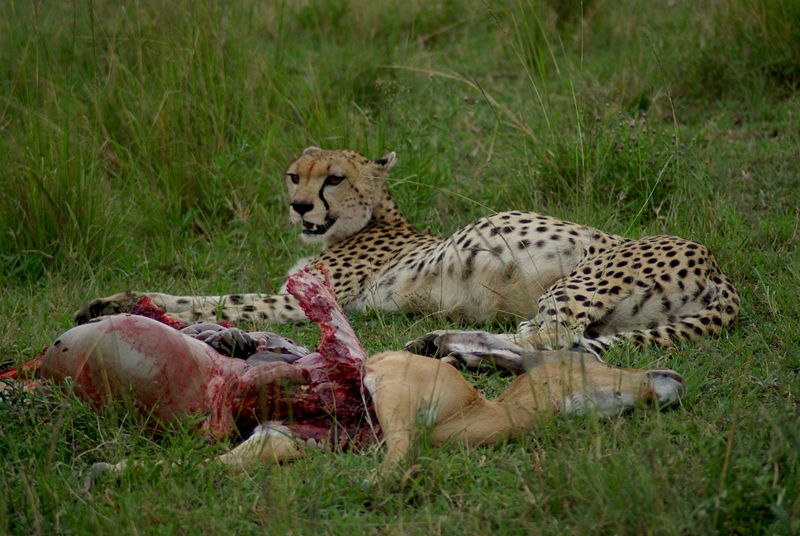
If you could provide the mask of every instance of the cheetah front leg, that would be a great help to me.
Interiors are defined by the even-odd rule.
[[[93,300],[85,307],[77,311],[74,316],[76,324],[82,324],[100,317],[129,312],[143,296],[147,296],[157,305],[176,318],[186,323],[201,321],[215,321],[219,319],[235,323],[255,321],[273,323],[280,323],[305,321],[305,317],[296,299],[288,294],[236,294],[217,296],[176,296],[162,293],[136,292],[129,291]]]
[[[551,322],[543,325],[535,320],[521,322],[517,333],[514,339],[517,344],[526,349],[549,350],[565,350],[588,351],[581,346],[582,336],[585,330],[585,323],[571,321],[569,325],[565,322]]]

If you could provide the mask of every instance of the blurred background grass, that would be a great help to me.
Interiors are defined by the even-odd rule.
[[[258,228],[274,230],[282,199],[278,174],[301,147],[314,142],[327,147],[352,147],[372,155],[390,147],[399,151],[406,172],[433,177],[427,187],[479,188],[475,197],[494,209],[514,198],[534,207],[620,204],[622,219],[642,212],[646,224],[688,174],[678,145],[694,141],[680,127],[704,121],[730,101],[762,114],[768,100],[792,95],[800,79],[800,8],[795,1],[675,2],[520,1],[372,2],[330,1],[302,3],[116,2],[59,3],[6,2],[0,29],[3,77],[2,144],[0,270],[9,277],[34,279],[73,263],[112,266],[137,254],[131,235],[158,242],[168,234],[180,241],[227,229],[259,205]],[[522,189],[502,199],[484,199],[481,183],[504,189]],[[460,170],[481,176],[452,181]]]

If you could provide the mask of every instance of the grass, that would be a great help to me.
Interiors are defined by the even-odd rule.
[[[352,148],[376,157],[394,149],[401,159],[390,184],[407,216],[419,227],[445,234],[492,210],[530,209],[634,236],[669,232],[707,244],[744,295],[739,325],[718,340],[706,340],[673,350],[617,348],[608,360],[628,366],[670,366],[684,374],[689,388],[681,408],[664,412],[644,409],[609,420],[557,418],[523,440],[493,449],[422,449],[403,482],[386,481],[367,491],[359,484],[380,461],[380,452],[319,454],[287,466],[234,475],[199,462],[226,447],[206,445],[184,429],[156,437],[141,431],[142,421],[122,412],[97,413],[67,394],[0,406],[0,533],[181,532],[283,532],[795,534],[800,530],[800,309],[798,305],[800,202],[800,2],[788,0],[682,2],[495,0],[274,2],[44,2],[9,0],[0,9],[0,314],[5,319],[0,354],[7,362],[29,358],[71,325],[71,313],[91,298],[129,288],[188,293],[275,290],[299,253],[306,253],[289,225],[281,175],[288,162],[306,145]],[[429,329],[444,327],[440,320],[369,313],[353,320],[369,351],[393,348]],[[83,476],[93,461],[183,459],[181,467],[139,469],[84,493]],[[469,375],[488,393],[497,393],[505,380],[496,374]],[[286,326],[275,328],[313,345],[316,332],[310,327]]]

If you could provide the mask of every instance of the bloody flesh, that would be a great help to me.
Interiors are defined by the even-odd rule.
[[[47,352],[49,346],[45,346],[39,355],[39,356],[18,366],[0,370],[0,380],[16,380],[28,378],[37,377],[46,352]]]
[[[53,343],[35,364],[41,363],[41,377],[60,381],[70,378],[76,394],[98,406],[120,399],[130,401],[160,423],[169,424],[186,413],[206,415],[202,428],[214,438],[226,438],[236,431],[243,432],[265,420],[281,420],[302,440],[310,439],[340,446],[361,445],[372,441],[379,432],[370,396],[362,385],[363,365],[367,355],[336,300],[325,271],[323,282],[306,269],[289,277],[288,291],[298,299],[306,315],[321,328],[321,338],[317,349],[290,364],[279,362],[252,365],[243,360],[224,356],[205,343],[178,332],[184,325],[170,317],[146,298],[139,300],[132,315],[119,315],[73,328]]]
[[[187,325],[169,315],[162,309],[153,303],[151,299],[146,296],[142,296],[137,302],[131,310],[131,314],[142,316],[156,320],[162,323],[179,330],[185,328]]]
[[[363,366],[368,356],[338,303],[325,270],[318,266],[325,280],[321,281],[308,270],[298,272],[289,277],[287,288],[290,294],[296,297],[306,316],[320,327],[321,335],[317,350],[297,360],[294,365],[309,371],[311,381],[308,385],[299,387],[291,397],[284,413],[278,412],[273,420],[288,420],[288,426],[298,438],[320,441],[340,446],[363,445],[375,439],[380,433],[370,394],[363,386]]]
[[[118,315],[96,323],[79,326],[63,334],[47,351],[41,369],[41,377],[61,381],[70,379],[75,393],[98,407],[117,401],[130,403],[152,417],[155,423],[171,424],[186,414],[200,414],[206,416],[202,426],[213,438],[225,438],[235,430],[235,418],[244,399],[260,389],[287,382],[298,383],[308,381],[308,372],[284,363],[273,363],[253,368],[243,360],[224,357],[203,342],[184,335],[176,330],[149,318],[132,315]]]

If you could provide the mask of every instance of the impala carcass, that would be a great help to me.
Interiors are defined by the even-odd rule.
[[[533,431],[538,420],[558,412],[583,412],[592,408],[610,416],[644,401],[667,405],[677,402],[683,390],[681,376],[669,369],[626,369],[611,367],[589,354],[574,352],[531,352],[518,347],[510,340],[492,340],[488,359],[519,374],[502,395],[488,401],[447,362],[405,351],[388,351],[369,358],[336,301],[330,285],[307,270],[291,275],[287,289],[298,299],[307,317],[320,326],[321,338],[314,353],[280,336],[263,332],[246,333],[234,328],[206,324],[198,326],[169,325],[169,318],[152,319],[137,315],[118,315],[68,330],[46,350],[41,363],[41,377],[70,382],[78,395],[99,406],[117,400],[129,401],[164,427],[187,413],[206,416],[201,426],[212,438],[227,438],[236,432],[251,433],[248,439],[218,459],[224,464],[240,467],[295,458],[312,446],[356,448],[375,442],[386,443],[385,471],[404,459],[422,426],[435,446],[455,441],[473,445],[495,444]],[[443,332],[440,336],[416,342],[411,348],[420,353],[435,353],[438,348],[456,349],[478,358],[487,343],[484,332]]]

